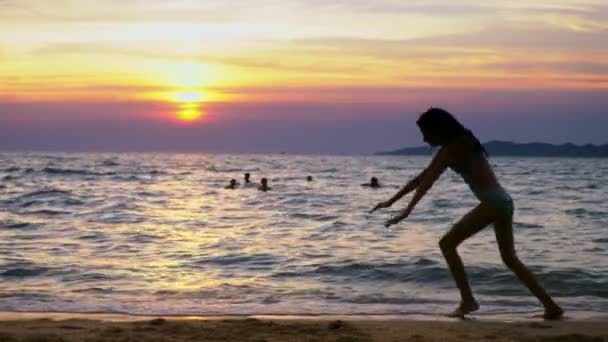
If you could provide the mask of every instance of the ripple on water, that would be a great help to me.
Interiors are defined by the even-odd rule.
[[[121,164],[116,161],[112,160],[105,160],[100,164],[103,166],[111,167],[115,166],[119,166]]]
[[[0,172],[4,172],[9,173],[17,172],[21,170],[21,168],[13,166],[2,170],[0,170]]]
[[[244,265],[274,265],[279,263],[285,259],[279,256],[268,254],[225,254],[227,255],[210,256],[201,258],[192,264],[197,266],[204,265],[212,265],[229,266],[233,265],[237,266]]]
[[[55,188],[42,188],[42,189],[31,192],[26,193],[16,198],[16,199],[29,198],[31,197],[48,196],[63,195],[72,193],[68,190],[63,190]]]
[[[0,229],[34,229],[38,228],[38,225],[32,223],[26,222],[5,221],[0,221]]]
[[[293,212],[295,213],[290,213],[289,216],[292,219],[307,219],[321,222],[335,220],[339,218],[338,216],[316,213],[309,213]]]
[[[343,230],[343,228],[347,227],[349,225],[343,221],[337,220],[329,224],[325,224],[320,227],[319,228],[319,233],[324,233],[339,232]]]
[[[99,231],[95,232],[86,232],[83,234],[76,237],[76,239],[81,240],[91,240],[96,241],[105,240],[109,237],[103,232]]]
[[[44,274],[49,270],[47,267],[43,267],[25,263],[16,264],[8,265],[1,266],[0,270],[5,269],[0,272],[0,278],[26,278],[39,276]]]
[[[54,216],[69,215],[73,213],[69,211],[58,210],[54,209],[40,209],[38,210],[31,210],[21,211],[20,214],[24,215],[43,216],[41,217],[48,216]]]
[[[568,215],[573,215],[577,217],[578,218],[603,218],[608,217],[608,212],[604,211],[599,211],[591,210],[584,208],[577,208],[573,209],[567,209],[563,212]]]
[[[513,223],[514,228],[533,229],[540,229],[544,228],[544,226],[539,224],[528,223],[524,222],[517,222],[517,221]]]
[[[67,169],[55,168],[51,167],[47,167],[42,170],[43,174],[44,173],[52,175],[67,176],[102,176],[115,175],[115,172],[97,172],[89,170]]]
[[[160,236],[150,234],[140,233],[135,233],[128,237],[127,241],[130,243],[135,244],[143,244],[154,243],[160,240],[162,240],[162,237]]]

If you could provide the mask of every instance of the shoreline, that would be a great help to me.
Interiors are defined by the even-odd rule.
[[[597,342],[608,341],[608,314],[576,313],[556,321],[545,321],[541,318],[525,316],[518,320],[510,315],[472,315],[469,319],[463,320],[433,315],[248,315],[161,316],[131,315],[106,313],[0,312],[0,341],[37,341],[60,342],[83,341],[234,341],[334,341],[338,342],[411,341],[538,341],[553,342],[584,341]]]
[[[290,313],[282,314],[270,314],[266,313],[252,314],[137,314],[118,312],[35,311],[0,311],[0,321],[15,320],[45,319],[52,320],[79,319],[102,320],[106,319],[126,322],[133,321],[142,321],[160,318],[175,320],[207,320],[248,318],[263,319],[306,320],[304,319],[327,320],[343,319],[350,320],[392,320],[396,319],[420,321],[462,321],[444,315],[428,313],[417,313],[395,314],[390,313],[366,314],[334,314],[314,313],[294,314]],[[516,312],[500,314],[489,314],[477,312],[467,316],[465,320],[494,321],[506,322],[515,321],[546,321],[540,316],[544,313],[540,310],[535,312]],[[608,313],[588,311],[566,311],[564,318],[555,321],[603,321],[608,322]]]
[[[51,320],[55,321],[70,320],[88,320],[114,322],[136,322],[156,319],[179,320],[203,320],[248,319],[283,320],[312,320],[327,321],[338,320],[361,321],[367,320],[372,321],[400,320],[417,321],[462,321],[461,319],[453,318],[437,314],[414,313],[408,314],[314,314],[268,314],[264,313],[256,314],[202,314],[198,315],[166,314],[157,315],[121,313],[117,312],[79,312],[59,311],[55,312],[43,311],[0,311],[0,321],[37,320]],[[465,321],[470,320],[488,322],[546,322],[541,316],[543,311],[533,312],[494,314],[475,313],[466,317]],[[564,317],[555,322],[608,322],[608,313],[585,311],[567,311]]]

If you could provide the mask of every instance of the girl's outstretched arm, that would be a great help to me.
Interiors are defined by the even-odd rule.
[[[376,210],[382,208],[387,208],[389,207],[404,196],[412,191],[417,188],[421,180],[424,176],[424,171],[423,171],[411,180],[401,189],[392,197],[388,200],[383,202],[378,203],[370,212],[370,214]]]
[[[387,221],[385,226],[389,226],[397,223],[409,216],[409,215],[417,204],[431,187],[437,179],[438,179],[448,166],[449,162],[449,156],[447,147],[443,146],[435,156],[430,164],[421,174],[422,175],[416,188],[416,191],[410,202],[406,208],[400,212],[400,214]]]

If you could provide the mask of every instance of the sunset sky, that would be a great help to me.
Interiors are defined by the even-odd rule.
[[[604,0],[509,1],[297,0],[268,1],[236,0],[210,1],[111,0],[0,0],[0,150],[55,150],[251,152],[336,153],[366,153],[422,144],[414,119],[431,105],[450,110],[483,141],[500,140],[590,143],[608,143],[608,3]]]

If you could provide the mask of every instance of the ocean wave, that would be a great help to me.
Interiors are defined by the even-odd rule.
[[[533,229],[540,229],[544,228],[544,226],[539,224],[535,224],[522,222],[514,222],[513,224],[514,228]]]
[[[23,290],[13,291],[0,291],[0,299],[7,298],[26,300],[35,300],[43,302],[50,302],[57,297],[52,293],[39,291],[27,291]]]
[[[377,264],[356,262],[352,262],[341,265],[321,265],[312,269],[305,269],[301,271],[279,272],[272,275],[276,277],[308,277],[312,276],[317,277],[330,278],[338,277],[341,279],[349,281],[372,281],[370,280],[383,281],[392,280],[401,282],[430,283],[449,280],[449,275],[446,269],[430,259],[422,261],[418,260],[408,263],[385,263]]]
[[[31,210],[19,212],[24,215],[36,215],[51,216],[68,215],[72,214],[72,212],[63,210],[47,209],[41,209],[37,210]]]
[[[453,301],[434,299],[430,299],[413,297],[403,296],[391,296],[379,293],[374,294],[360,295],[359,296],[342,298],[339,299],[340,302],[369,305],[370,304],[392,304],[396,305],[419,304],[451,304]]]
[[[71,290],[70,292],[75,293],[79,293],[99,295],[108,295],[116,293],[116,290],[111,288],[90,287],[85,287],[87,288],[80,288]]]
[[[107,234],[101,231],[96,231],[98,232],[88,232],[82,235],[76,237],[76,239],[81,240],[91,240],[95,241],[104,240],[108,238]]]
[[[102,166],[106,166],[110,167],[114,166],[118,166],[121,165],[117,162],[112,160],[106,160],[101,163]]]
[[[394,171],[406,170],[409,168],[401,166],[390,165],[388,166],[383,167],[383,170]]]
[[[135,233],[127,238],[127,242],[130,244],[144,244],[153,243],[158,241],[162,239],[162,237],[160,236],[148,234],[140,233]]]
[[[226,254],[228,255],[211,256],[199,259],[191,264],[196,266],[205,265],[218,265],[222,266],[241,265],[245,265],[268,266],[277,264],[283,261],[285,258],[269,254]]]
[[[338,279],[342,282],[357,283],[363,281],[373,281],[394,282],[426,285],[451,287],[455,286],[449,272],[446,267],[439,263],[431,260],[402,263],[385,263],[375,264],[354,262],[341,265],[321,265],[312,269],[302,269],[298,271],[286,271],[276,272],[272,277],[283,278],[306,278],[313,277],[321,280]],[[577,270],[566,269],[560,270],[539,271],[543,282],[547,288],[558,295],[565,296],[587,295],[603,298],[608,298],[608,280],[603,275]],[[512,272],[502,265],[492,266],[467,266],[467,273],[479,289],[479,293],[506,296],[522,296],[528,293]]]
[[[27,208],[37,206],[47,206],[47,205],[60,207],[67,206],[80,206],[86,203],[82,200],[71,198],[52,199],[44,198],[41,199],[36,199],[24,201],[23,203],[19,204],[19,208]]]
[[[145,222],[149,219],[142,214],[128,213],[108,213],[102,212],[96,214],[88,215],[87,222],[96,223],[119,224],[135,224]]]
[[[19,199],[43,196],[53,196],[70,194],[72,193],[68,190],[64,190],[53,188],[43,188],[43,189],[31,192],[26,193],[16,198]]]
[[[262,171],[260,168],[235,167],[218,167],[211,165],[213,166],[207,166],[203,168],[206,171],[217,173],[252,173]]]
[[[138,175],[132,174],[117,174],[110,177],[109,178],[110,180],[129,183],[130,182],[142,182],[146,180],[148,180],[147,179]]]
[[[600,211],[590,210],[586,208],[577,208],[573,209],[568,209],[563,212],[568,215],[573,215],[579,218],[589,217],[590,218],[603,218],[608,217],[608,212],[604,211]]]
[[[414,265],[421,266],[426,266],[435,265],[439,264],[439,262],[434,260],[422,257],[421,257],[413,263]]]
[[[317,213],[290,213],[289,216],[292,219],[305,219],[322,222],[326,221],[335,220],[339,218],[338,216],[334,215],[323,214]]]
[[[451,200],[438,198],[439,199],[434,199],[432,202],[433,206],[437,207],[438,208],[454,208],[457,203]]]
[[[308,199],[304,197],[297,197],[301,195],[302,194],[293,194],[290,198],[281,199],[280,204],[283,205],[297,205],[304,204],[308,203]]]
[[[198,300],[212,300],[217,301],[230,300],[234,300],[242,303],[247,294],[254,294],[254,290],[252,286],[223,283],[214,287],[210,287],[193,290],[185,290],[181,291],[169,290],[159,290],[154,292],[153,295],[158,299],[169,300],[167,299],[176,300],[182,299],[191,300],[195,299]]]
[[[576,293],[587,295],[594,295],[601,297],[608,298],[608,281],[603,273],[576,269],[559,269],[555,270],[549,270],[542,272],[541,278],[548,288],[554,288],[558,291],[567,293],[569,295]]]
[[[66,214],[71,212],[64,210],[68,207],[76,207],[86,205],[85,201],[68,190],[63,190],[55,188],[45,188],[38,190],[29,192],[4,200],[0,200],[0,207],[3,206],[10,208],[15,212],[21,214],[46,214],[50,215],[61,214]]]
[[[125,279],[125,274],[112,273],[111,274],[112,270],[105,270],[102,272],[90,271],[89,270],[82,272],[74,271],[70,272],[66,272],[60,277],[61,283],[69,283],[73,286],[74,285],[102,282],[108,281],[113,281]]]
[[[322,225],[319,229],[319,233],[326,233],[333,232],[342,231],[342,227],[343,229],[349,225],[345,222],[338,220],[336,220],[329,224]]]
[[[115,172],[99,172],[87,170],[73,169],[64,169],[49,167],[45,167],[41,172],[54,175],[70,175],[93,176],[104,176],[115,175]]]
[[[30,266],[32,267],[21,267],[9,268],[4,271],[0,273],[0,277],[5,278],[22,278],[35,277],[46,273],[49,269],[45,267],[36,267]]]
[[[23,222],[5,221],[0,221],[0,229],[32,229],[38,227],[35,224],[27,222]]]
[[[602,273],[598,273],[574,269],[556,269],[552,270],[541,270],[533,271],[540,279],[544,287],[557,297],[568,297],[589,296],[603,298],[608,298],[608,280]],[[514,274],[507,270],[493,272],[487,276],[474,280],[480,288],[479,292],[483,294],[506,296],[524,296],[529,293],[524,286],[519,282]]]
[[[327,168],[329,169],[324,169],[317,171],[320,173],[329,173],[333,174],[336,173],[340,173],[338,172],[342,171],[336,168]]]

